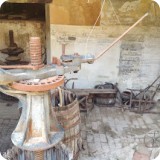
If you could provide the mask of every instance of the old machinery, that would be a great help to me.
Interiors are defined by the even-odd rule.
[[[45,154],[49,154],[48,152],[52,152],[52,148],[57,145],[62,141],[64,134],[62,127],[58,123],[55,116],[54,111],[53,113],[52,108],[49,90],[57,87],[63,84],[63,77],[59,78],[60,77],[51,80],[56,82],[52,85],[45,87],[45,83],[40,82],[41,86],[34,82],[34,77],[30,77],[30,82],[25,83],[21,82],[7,84],[11,86],[6,89],[2,88],[2,92],[7,93],[11,90],[14,97],[15,93],[15,97],[19,98],[21,103],[23,107],[21,116],[18,124],[11,137],[13,144],[22,150],[21,154],[19,154],[19,159],[27,159],[27,155],[32,152],[31,159],[46,159]],[[39,67],[37,68],[43,67],[41,60],[41,43],[39,37],[31,37],[30,40],[31,65]],[[14,75],[15,72],[15,80],[16,78],[16,71],[21,75],[26,72],[23,70],[18,70],[16,69],[8,71]],[[47,159],[53,159],[54,155],[50,154],[50,155]],[[25,81],[25,75],[21,77]],[[26,87],[27,84],[32,84],[28,87]],[[12,88],[16,88],[18,90],[12,90]],[[49,80],[47,84],[51,83]],[[44,90],[40,88],[45,88]],[[49,78],[49,75],[46,77]],[[15,92],[19,91],[19,93]],[[29,152],[26,154],[24,153]]]
[[[147,133],[144,137],[144,143],[146,147],[151,148],[159,148],[160,146],[160,131],[158,130],[151,130],[151,131]]]
[[[155,103],[154,98],[156,94],[160,87],[160,76],[158,76],[151,85],[147,86],[146,88],[141,90],[135,89],[129,89],[125,91],[121,94],[122,100],[122,102],[124,109],[129,109],[130,111],[142,114],[145,113],[154,113],[156,112],[148,111],[153,107]],[[157,114],[159,114],[158,111]]]
[[[90,62],[95,57],[91,56],[84,57],[78,55],[68,56],[62,57],[61,65],[45,65],[42,63],[42,59],[41,42],[39,37],[30,37],[30,51],[31,63],[28,65],[23,65],[21,70],[21,65],[17,66],[8,66],[15,69],[6,70],[2,69],[0,71],[0,83],[1,85],[0,90],[4,93],[11,95],[19,99],[22,107],[22,113],[20,119],[16,128],[12,134],[11,138],[14,145],[18,147],[21,151],[19,155],[19,160],[26,159],[29,154],[30,159],[36,159],[53,160],[57,152],[52,148],[58,146],[62,142],[64,135],[63,129],[57,120],[54,112],[52,108],[51,98],[50,91],[64,84],[64,74],[68,72],[75,71],[79,71],[82,63]],[[63,156],[62,160],[67,160],[70,158]],[[61,154],[67,153],[61,149]],[[29,65],[32,68],[28,68]],[[54,152],[54,154],[50,154]]]
[[[9,95],[16,97],[20,100],[20,104],[22,108],[22,113],[20,119],[16,128],[12,134],[11,138],[14,145],[18,147],[20,150],[18,159],[21,160],[33,159],[38,160],[55,160],[59,158],[62,160],[69,160],[69,151],[66,151],[64,148],[59,150],[61,143],[64,137],[64,130],[57,120],[55,114],[54,110],[52,109],[51,96],[50,91],[64,84],[64,74],[70,72],[79,72],[82,63],[92,63],[99,58],[104,54],[121,39],[132,29],[138,24],[146,17],[148,16],[148,12],[140,18],[137,22],[126,31],[106,49],[101,52],[96,58],[94,56],[90,55],[81,56],[77,54],[71,55],[62,55],[59,65],[45,65],[42,63],[42,59],[41,42],[39,37],[30,37],[30,51],[31,63],[28,65],[12,65],[8,66],[0,65],[0,91]],[[33,0],[26,0],[22,1],[16,0],[11,1],[14,2],[49,2],[51,1]],[[12,45],[14,45],[14,41],[12,41]]]
[[[1,52],[8,55],[8,57],[6,59],[6,64],[9,64],[7,65],[12,64],[10,65],[14,64],[12,65],[16,64],[19,64],[21,59],[20,60],[19,54],[23,53],[24,51],[22,48],[18,47],[18,46],[14,41],[14,34],[13,30],[10,30],[9,33],[9,39],[10,43],[8,48],[2,49]]]

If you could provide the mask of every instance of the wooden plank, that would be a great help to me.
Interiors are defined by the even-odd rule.
[[[84,102],[82,101],[86,100],[87,97],[83,97],[83,98],[79,100],[79,103]]]
[[[69,91],[73,92],[77,95],[79,96],[82,95],[99,94],[113,94],[117,92],[117,90],[115,89],[69,89]]]
[[[155,101],[149,100],[138,100],[140,99],[134,100],[135,99],[131,100],[131,102],[135,102],[146,103],[155,103]]]

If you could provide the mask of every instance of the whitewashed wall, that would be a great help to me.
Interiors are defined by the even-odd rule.
[[[78,74],[68,74],[66,78],[72,77],[76,77],[79,79],[75,83],[75,88],[91,88],[98,84],[106,82],[118,83],[121,90],[124,90],[128,88],[134,88],[141,89],[149,85],[160,73],[160,28],[156,27],[145,27],[139,26],[134,29],[109,51],[101,58],[93,64],[84,64]],[[101,50],[107,46],[129,26],[116,26],[100,27],[96,27],[89,40],[87,50],[86,47],[86,40],[91,28],[82,26],[81,27],[75,26],[71,26],[51,25],[51,55],[54,56],[60,57],[62,50],[62,43],[66,42],[66,54],[71,54],[75,53],[84,54],[88,53],[97,55]],[[76,41],[67,41],[68,37],[76,37]]]

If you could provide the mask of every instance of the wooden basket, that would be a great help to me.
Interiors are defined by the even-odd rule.
[[[60,107],[56,107],[55,110],[57,118],[57,119],[64,129],[65,130],[65,134],[63,142],[65,145],[73,151],[74,159],[75,160],[77,160],[79,156],[79,152],[81,147],[81,139],[80,126],[81,120],[80,116],[79,103],[76,98],[72,103],[68,104],[70,105]]]

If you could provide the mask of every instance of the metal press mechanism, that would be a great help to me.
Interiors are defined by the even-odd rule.
[[[24,50],[17,45],[14,40],[14,34],[13,30],[9,30],[9,47],[1,50],[1,52],[8,55],[7,59],[6,57],[6,61],[5,63],[9,65],[11,64],[15,65],[16,64],[20,64],[20,60],[21,60],[19,56],[20,54],[24,52]]]
[[[86,62],[90,63],[94,58],[93,56],[89,56],[85,57],[77,55],[69,56],[64,56],[62,59],[61,65],[45,65],[42,63],[42,59],[41,42],[39,37],[30,37],[30,53],[31,63],[28,65],[23,65],[21,70],[21,65],[15,66],[7,66],[15,69],[8,70],[0,69],[0,90],[4,93],[17,97],[20,101],[19,103],[22,108],[22,112],[18,124],[11,137],[13,144],[21,150],[19,154],[19,160],[25,160],[29,157],[29,159],[44,160],[53,160],[57,156],[61,156],[60,159],[69,160],[69,151],[66,151],[66,149],[62,149],[60,145],[64,137],[64,131],[63,129],[57,120],[52,106],[51,99],[51,95],[50,91],[64,84],[64,74],[68,72],[75,71],[79,71],[81,64]]]
[[[119,37],[108,47],[106,48],[100,53],[95,58],[93,55],[89,55],[81,56],[77,54],[71,55],[62,55],[60,62],[55,64],[46,65],[42,63],[42,58],[41,41],[39,37],[31,37],[29,42],[30,48],[30,65],[0,65],[0,91],[6,94],[11,95],[19,99],[19,104],[22,108],[22,112],[18,124],[16,128],[12,134],[11,138],[14,145],[19,148],[19,152],[18,159],[21,160],[62,160],[68,160],[73,158],[71,153],[62,143],[64,136],[64,130],[56,118],[55,112],[52,107],[51,96],[51,90],[53,90],[64,84],[64,74],[70,72],[78,72],[81,68],[81,63],[92,63],[103,55],[119,41],[132,29],[138,24],[146,17],[150,14],[146,13],[134,24]],[[10,48],[14,49],[15,46],[12,33],[10,33],[10,37],[11,41]],[[34,0],[37,2],[41,2],[41,0]],[[49,2],[51,0],[45,0]],[[8,50],[7,53],[11,53]]]

